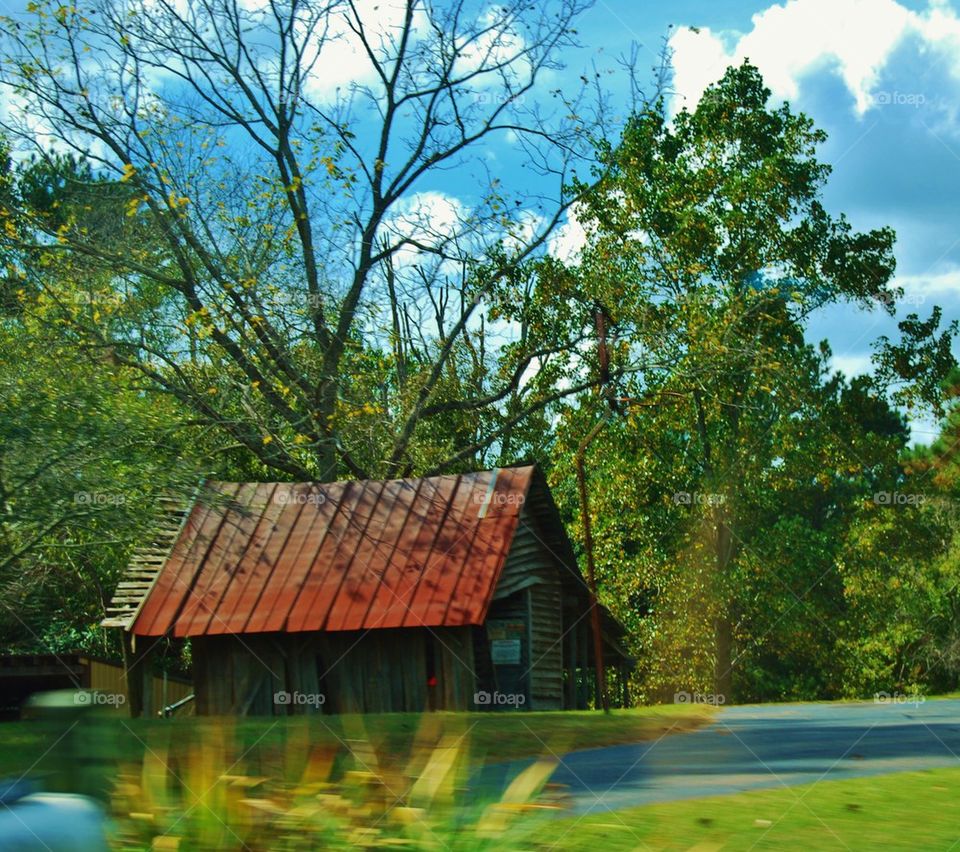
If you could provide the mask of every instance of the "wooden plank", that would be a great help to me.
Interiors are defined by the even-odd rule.
[[[481,571],[469,575],[474,581],[474,586],[465,588],[458,598],[464,600],[469,610],[448,621],[469,624],[480,624],[485,617],[502,581],[503,572],[507,570],[509,556],[518,545],[516,540],[522,517],[527,514],[526,498],[531,486],[534,467],[500,469],[489,499],[490,505],[483,508],[482,534],[475,544],[482,567]],[[481,540],[486,542],[486,556],[480,544]]]
[[[528,588],[531,604],[531,689],[530,696],[532,709],[561,709],[563,696],[562,646],[561,642],[562,624],[560,616],[560,589],[559,578],[550,583],[542,583]]]
[[[181,498],[171,498],[160,501],[176,504],[176,511],[167,510],[148,545],[135,551],[123,575],[126,581],[135,580],[145,582],[146,588],[138,588],[139,598],[133,606],[112,607],[108,609],[108,615],[103,626],[120,626],[128,630],[137,617],[156,581],[162,564],[167,560],[186,523],[196,499],[196,491],[185,506]],[[147,554],[151,547],[160,548],[160,557]],[[160,563],[150,570],[145,571],[143,566],[152,561]],[[135,588],[128,583],[120,583],[120,588],[127,590]],[[116,625],[122,619],[124,623]]]

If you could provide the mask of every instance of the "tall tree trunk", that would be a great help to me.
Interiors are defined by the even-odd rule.
[[[321,482],[332,482],[338,480],[338,458],[336,434],[331,428],[337,404],[338,384],[334,378],[329,377],[323,381],[318,390],[318,411],[316,420],[322,439],[315,449],[318,469],[317,480]],[[333,369],[337,369],[340,364],[334,364]],[[331,372],[328,376],[335,376],[336,372]]]
[[[714,690],[719,702],[730,703],[733,697],[733,632],[727,581],[729,568],[732,562],[734,549],[732,533],[722,513],[722,507],[718,512],[715,543],[716,547],[716,573],[715,580],[716,598],[718,609],[714,624],[715,654],[715,667]]]
[[[724,611],[716,618],[714,626],[715,632],[715,693],[718,697],[718,702],[728,703],[732,702],[733,680],[733,648],[732,623],[728,613]]]

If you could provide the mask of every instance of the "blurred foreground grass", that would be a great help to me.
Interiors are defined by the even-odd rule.
[[[47,788],[94,793],[106,802],[114,822],[115,849],[159,850],[442,849],[528,849],[564,804],[563,791],[548,784],[559,755],[572,750],[649,739],[694,728],[710,719],[711,709],[697,704],[619,710],[608,715],[592,712],[518,713],[455,713],[312,716],[259,719],[191,718],[167,720],[131,720],[107,713],[87,713],[45,720],[0,725],[0,776],[33,775]],[[535,757],[500,783],[477,782],[477,771],[482,765]]]
[[[822,781],[815,784],[667,803],[578,818],[554,819],[540,835],[541,843],[527,848],[542,850],[575,850],[601,846],[607,852],[622,850],[686,850],[736,852],[743,850],[873,850],[947,850],[960,848],[960,769],[937,769],[836,781]]]
[[[229,725],[237,742],[248,751],[248,759],[254,761],[283,745],[290,729],[307,725],[311,743],[336,745],[352,737],[364,738],[386,759],[404,763],[424,718],[443,730],[458,734],[469,729],[469,760],[476,764],[506,761],[521,758],[652,739],[669,731],[678,732],[694,729],[710,720],[714,709],[702,704],[679,704],[614,710],[607,714],[591,711],[484,713],[433,713],[424,715],[411,713],[232,719],[189,717],[161,720],[128,719],[119,714],[102,716],[111,737],[111,750],[124,759],[140,759],[145,742],[156,736],[170,736],[171,740],[203,738],[205,732]],[[68,729],[69,719],[58,728],[27,722],[0,723],[0,776],[19,775],[39,762],[58,734]]]
[[[19,723],[0,726],[0,750],[4,772],[23,771],[47,749],[30,774],[52,773],[63,762],[106,780],[101,791],[111,817],[113,849],[120,850],[363,850],[575,850],[601,847],[607,852],[622,850],[771,850],[960,849],[960,817],[957,806],[960,769],[928,770],[674,802],[582,817],[565,815],[565,791],[549,783],[559,755],[574,749],[657,737],[668,730],[687,730],[710,718],[706,707],[647,707],[613,714],[574,713],[446,714],[235,719],[126,720],[116,716],[90,716],[75,725]],[[535,758],[513,768],[503,783],[477,783],[481,765],[526,757]]]

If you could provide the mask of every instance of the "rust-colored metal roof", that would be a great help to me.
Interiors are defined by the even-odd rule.
[[[388,481],[350,481],[330,483],[206,483],[130,630],[135,634],[187,636],[280,631],[340,631],[392,627],[477,625],[483,623],[535,471],[529,466],[468,474]]]

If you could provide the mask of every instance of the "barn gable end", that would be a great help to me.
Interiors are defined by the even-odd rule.
[[[525,634],[521,639],[521,647],[525,650],[520,668],[525,682],[519,684],[514,677],[511,685],[523,690],[531,710],[560,709],[562,705],[562,589],[556,557],[548,551],[537,531],[531,514],[524,510],[495,593],[488,620],[517,618],[523,620]],[[504,676],[509,679],[509,666],[503,666]]]

